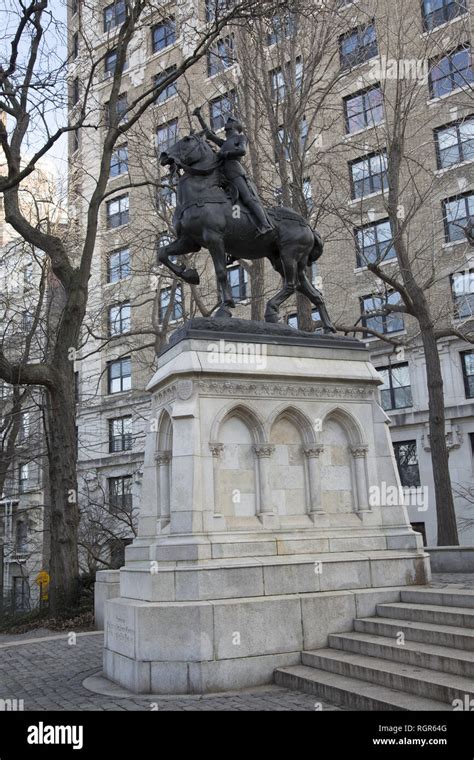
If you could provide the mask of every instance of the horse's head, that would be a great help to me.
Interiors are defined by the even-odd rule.
[[[191,167],[197,170],[202,169],[202,170],[211,168],[216,162],[216,155],[208,143],[198,135],[190,135],[183,138],[165,151],[161,152],[160,161],[161,166],[173,166],[173,164],[186,171],[186,167]]]

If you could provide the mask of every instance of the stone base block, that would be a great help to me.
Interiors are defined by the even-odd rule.
[[[301,650],[326,647],[329,634],[352,630],[356,615],[371,614],[378,603],[399,601],[402,587],[393,587],[307,593],[193,602],[158,602],[152,603],[120,598],[108,602],[104,665],[105,676],[135,693],[148,694],[187,694],[217,692],[251,687],[272,682],[273,669],[299,663]]]

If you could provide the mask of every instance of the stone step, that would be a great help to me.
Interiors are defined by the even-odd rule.
[[[439,605],[417,604],[401,602],[397,603],[391,603],[377,604],[376,611],[378,616],[392,618],[408,620],[416,623],[420,622],[454,626],[463,628],[474,629],[474,609],[462,607],[446,607]]]
[[[474,651],[463,651],[455,648],[404,640],[404,644],[398,644],[395,636],[388,637],[358,632],[335,634],[329,636],[329,644],[331,648],[368,656],[380,658],[451,674],[474,678]]]
[[[302,691],[328,701],[351,709],[365,711],[451,711],[453,707],[442,702],[431,700],[426,697],[409,694],[365,681],[306,666],[292,666],[275,670],[275,682],[282,687]]]
[[[454,700],[474,697],[474,683],[472,679],[447,673],[441,673],[422,667],[392,662],[380,658],[346,652],[340,650],[324,649],[311,652],[302,652],[302,664],[319,669],[394,689],[425,697],[452,705]]]
[[[414,641],[442,646],[450,647],[461,650],[474,651],[474,633],[461,627],[414,622],[403,620],[375,617],[368,618],[357,618],[354,622],[354,628],[356,632],[366,633],[395,638],[399,632],[403,632],[406,640]]]
[[[423,589],[403,589],[401,592],[401,602],[410,603],[455,607],[474,608],[474,590],[454,589],[447,590],[439,588],[425,588]]]

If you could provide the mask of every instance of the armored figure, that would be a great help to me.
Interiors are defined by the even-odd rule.
[[[205,136],[220,148],[218,156],[222,163],[223,175],[230,188],[235,194],[235,203],[238,196],[251,214],[258,230],[258,235],[264,235],[274,229],[261,203],[256,189],[253,183],[247,175],[241,161],[246,154],[248,141],[243,132],[241,123],[230,116],[225,125],[226,138],[222,139],[212,131],[203,119],[200,108],[196,108],[194,112],[203,128]]]

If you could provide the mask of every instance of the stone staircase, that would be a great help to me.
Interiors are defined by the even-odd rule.
[[[355,710],[453,711],[453,700],[460,700],[464,704],[472,699],[474,708],[474,591],[421,588],[401,590],[400,602],[378,604],[375,617],[355,619],[353,632],[329,635],[329,648],[302,652],[302,665],[277,669],[275,673],[275,682],[281,686],[302,691]]]

